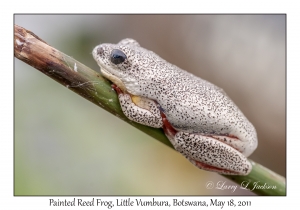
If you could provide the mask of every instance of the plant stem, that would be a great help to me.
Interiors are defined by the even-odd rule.
[[[14,56],[24,62],[32,66],[71,90],[104,109],[140,130],[146,133],[159,141],[172,148],[172,145],[164,134],[163,130],[142,125],[129,120],[123,113],[120,106],[117,95],[111,87],[111,83],[108,81],[95,71],[87,67],[76,60],[52,47],[33,33],[19,26],[15,25],[14,40]],[[246,176],[236,176],[222,175],[259,195],[286,195],[285,182],[285,178],[284,178],[268,169],[252,161],[253,168],[250,174]]]

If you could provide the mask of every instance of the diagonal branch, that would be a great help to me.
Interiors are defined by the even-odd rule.
[[[19,26],[15,25],[14,38],[14,56],[24,62],[32,66],[71,90],[123,120],[128,123],[163,143],[168,146],[174,148],[164,134],[163,130],[142,125],[129,120],[123,113],[119,104],[117,94],[112,90],[110,81],[108,81],[95,71],[89,68],[67,55],[48,45],[48,44],[33,33]],[[223,175],[226,177],[246,188],[250,189],[255,193],[261,195],[286,195],[285,182],[285,178],[252,161],[253,169],[249,175],[245,176],[235,176]]]

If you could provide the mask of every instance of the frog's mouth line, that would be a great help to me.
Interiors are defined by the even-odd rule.
[[[100,65],[100,70],[104,77],[108,79],[113,83],[119,87],[123,92],[127,92],[127,90],[123,82],[116,76],[111,73],[106,69],[101,66],[103,65]]]

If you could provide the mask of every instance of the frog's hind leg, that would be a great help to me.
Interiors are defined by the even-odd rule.
[[[115,85],[111,85],[116,91],[118,95],[119,101],[123,112],[127,118],[138,123],[152,127],[159,128],[163,125],[160,113],[160,111],[157,106],[157,105],[154,101],[141,97],[135,96],[125,93],[119,88]]]
[[[207,136],[195,133],[189,133],[181,131],[177,131],[169,122],[163,112],[161,112],[161,116],[163,121],[163,128],[166,135],[176,150],[184,156],[193,164],[197,167],[204,170],[217,172],[218,173],[232,175],[244,175],[248,174],[251,170],[252,166],[245,156],[238,151],[234,148],[227,144],[217,139],[212,136]]]
[[[246,157],[232,147],[217,140],[208,136],[197,134],[192,134],[184,132],[177,132],[174,138],[173,143],[174,147],[188,159],[192,163],[198,168],[223,174],[238,175],[246,175],[251,172],[252,167],[251,163],[247,159]]]

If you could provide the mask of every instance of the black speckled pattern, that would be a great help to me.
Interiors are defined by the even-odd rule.
[[[244,156],[248,156],[257,148],[257,137],[255,129],[252,125],[238,108],[225,93],[222,89],[208,82],[169,63],[151,51],[144,49],[134,39],[125,39],[117,44],[102,44],[96,47],[93,51],[93,55],[101,69],[101,73],[108,72],[113,77],[109,78],[114,82],[114,78],[121,80],[129,94],[144,97],[152,100],[159,104],[171,125],[178,131],[174,139],[169,139],[177,149],[193,162],[193,158],[206,161],[205,163],[237,172],[240,174],[248,174],[251,170],[251,165]],[[161,121],[154,117],[157,113],[151,116],[149,113],[143,113],[135,107],[129,103],[124,93],[120,100],[124,114],[134,121],[154,127],[161,127]],[[113,64],[110,60],[111,52],[115,49],[120,49],[126,56],[125,61],[119,64]],[[228,135],[238,137],[234,141]],[[140,117],[149,117],[152,119],[140,119]],[[217,136],[216,140],[210,136]],[[210,149],[203,150],[203,146]],[[218,141],[221,137],[222,141]],[[192,146],[189,142],[193,142]],[[214,160],[211,156],[215,156]]]

